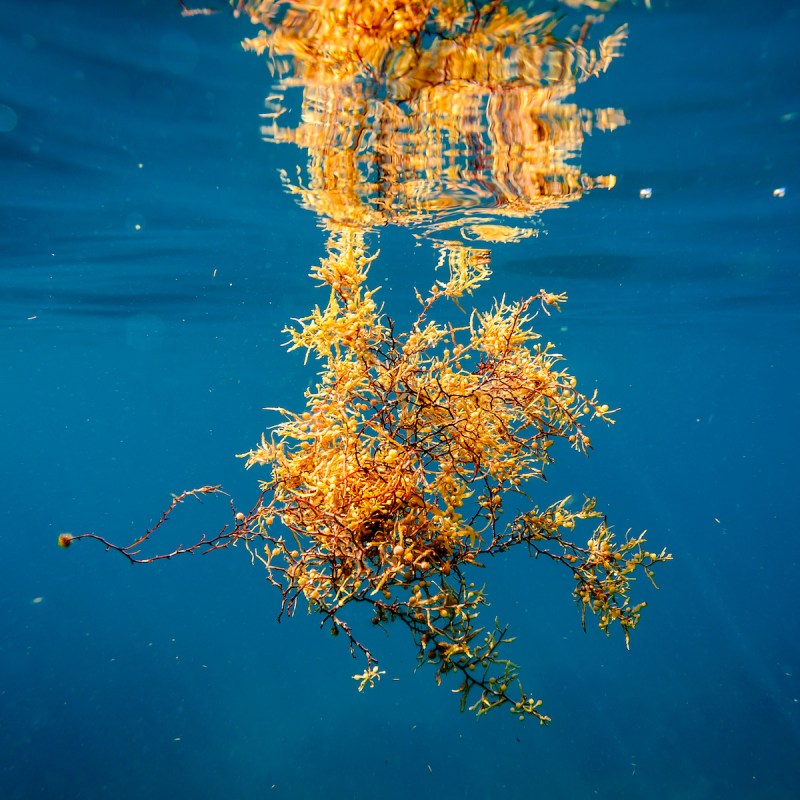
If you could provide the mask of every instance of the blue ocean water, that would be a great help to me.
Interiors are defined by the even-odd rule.
[[[660,572],[660,591],[639,587],[649,605],[627,651],[621,637],[583,630],[564,575],[517,552],[491,563],[486,575],[494,613],[518,636],[512,653],[554,723],[545,729],[504,713],[479,719],[458,712],[457,698],[416,663],[403,631],[368,631],[386,674],[376,688],[359,695],[350,677],[363,666],[305,614],[277,623],[278,596],[239,549],[138,568],[86,541],[65,552],[54,544],[59,533],[91,531],[125,541],[154,522],[174,491],[219,482],[246,505],[258,478],[238,459],[275,420],[265,406],[299,407],[315,370],[284,348],[283,326],[326,298],[306,274],[325,251],[314,217],[283,193],[276,171],[302,162],[302,152],[261,142],[258,117],[272,81],[264,61],[238,46],[253,27],[225,13],[183,19],[177,2],[0,2],[0,607],[0,798],[48,798],[447,798],[778,799],[800,796],[800,630],[797,521],[800,298],[798,191],[800,4],[705,0],[621,4],[611,13],[631,28],[626,52],[600,80],[580,86],[580,105],[622,107],[631,124],[586,140],[581,160],[585,173],[618,175],[617,185],[541,218],[547,235],[495,249],[490,295],[524,296],[543,287],[571,298],[560,315],[541,320],[541,332],[567,356],[571,370],[619,411],[614,427],[593,426],[590,458],[566,453],[549,472],[548,492],[596,495],[618,531],[647,529],[653,548],[668,547],[676,559]],[[429,286],[435,255],[404,231],[388,228],[374,238],[382,253],[371,273],[389,312],[401,319],[414,305],[412,286]],[[219,525],[227,509],[209,503],[186,508],[168,531],[178,542]]]

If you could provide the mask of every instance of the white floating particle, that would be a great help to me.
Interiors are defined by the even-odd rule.
[[[647,187],[640,189],[639,194],[640,199],[650,199],[653,193],[653,189],[650,187]]]

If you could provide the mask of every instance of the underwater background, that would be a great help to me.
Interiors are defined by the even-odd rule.
[[[622,107],[631,124],[586,140],[580,165],[590,175],[614,173],[618,185],[541,216],[542,236],[493,248],[493,277],[474,304],[546,290],[570,295],[560,314],[536,320],[585,388],[619,411],[614,426],[590,425],[594,448],[587,459],[566,449],[548,472],[547,497],[594,495],[618,532],[648,530],[649,545],[675,554],[658,575],[660,589],[636,587],[648,604],[627,652],[621,635],[582,630],[568,575],[519,551],[492,560],[483,574],[495,614],[518,636],[510,652],[553,723],[546,729],[508,714],[462,715],[446,681],[438,688],[402,629],[366,631],[386,674],[374,689],[359,693],[351,676],[364,666],[303,611],[278,623],[279,596],[242,548],[139,567],[89,541],[65,551],[55,546],[58,533],[91,531],[125,543],[155,522],[174,492],[219,482],[245,506],[257,497],[257,475],[239,459],[277,419],[266,407],[300,408],[317,366],[285,348],[284,326],[327,298],[306,274],[324,253],[324,233],[282,188],[277,172],[303,163],[300,150],[262,142],[258,117],[272,81],[265,61],[240,49],[253,26],[226,13],[184,18],[175,2],[0,2],[0,798],[408,798],[776,798],[800,796],[800,612],[798,608],[798,403],[800,399],[800,224],[798,220],[800,119],[800,3],[683,0],[619,5],[609,17],[631,27],[625,53],[601,79],[578,86],[579,105]],[[391,226],[372,235],[381,254],[369,273],[388,314],[405,321],[415,307],[413,287],[432,283],[435,252]],[[169,523],[168,541],[186,541],[227,521],[225,504],[189,505]]]

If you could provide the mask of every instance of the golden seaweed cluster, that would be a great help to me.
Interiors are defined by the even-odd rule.
[[[205,486],[178,494],[156,524],[126,547],[93,533],[60,536],[61,547],[89,537],[139,564],[244,544],[282,596],[280,616],[304,606],[366,661],[358,689],[373,685],[382,673],[350,610],[366,606],[375,626],[402,625],[411,633],[420,663],[435,667],[436,680],[455,675],[462,707],[481,713],[503,706],[523,719],[550,720],[518,680],[518,667],[507,658],[508,630],[499,623],[482,624],[486,593],[475,577],[489,558],[518,545],[569,570],[584,627],[588,611],[606,633],[618,624],[627,644],[644,605],[629,596],[633,580],[672,558],[666,551],[649,551],[643,535],[615,537],[593,499],[538,505],[532,490],[553,460],[558,443],[584,453],[592,446],[584,424],[594,418],[611,423],[613,411],[595,396],[580,392],[561,355],[531,327],[537,315],[559,308],[566,297],[548,292],[466,313],[460,304],[490,277],[490,252],[471,241],[511,242],[533,234],[536,215],[576,199],[588,188],[613,186],[613,176],[590,178],[574,163],[586,133],[625,124],[623,113],[613,109],[588,111],[565,101],[580,80],[602,73],[619,54],[626,32],[624,25],[590,47],[589,34],[601,17],[585,13],[572,35],[557,34],[558,16],[551,11],[533,15],[495,0],[242,0],[234,5],[262,28],[245,46],[267,56],[277,79],[268,101],[264,133],[271,141],[296,143],[307,157],[294,180],[283,171],[284,186],[319,217],[328,234],[327,254],[310,274],[329,293],[327,302],[288,328],[289,348],[302,350],[322,367],[301,412],[275,408],[283,417],[246,456],[248,466],[263,469],[258,500],[246,514],[231,503],[232,524],[189,545],[149,556],[142,549],[184,501],[224,493],[219,486]],[[368,286],[370,230],[390,223],[410,227],[438,250],[438,267],[448,272],[417,297],[419,312],[408,330],[398,331]],[[299,123],[279,125],[293,90],[301,90]],[[566,5],[605,11],[614,0],[569,0]]]
[[[646,551],[642,536],[617,542],[591,499],[571,511],[569,498],[546,508],[533,507],[504,519],[510,494],[531,505],[525,488],[552,461],[551,448],[559,438],[581,451],[590,445],[581,421],[585,416],[609,420],[609,407],[577,391],[577,380],[561,367],[562,358],[530,326],[538,310],[556,306],[566,298],[543,292],[517,303],[498,302],[488,312],[473,312],[464,327],[438,323],[430,317],[436,304],[446,298],[456,302],[488,278],[488,254],[454,243],[441,250],[441,262],[449,267],[449,280],[435,283],[426,297],[419,294],[420,313],[408,332],[397,334],[365,285],[370,260],[361,230],[332,228],[326,257],[311,275],[330,288],[329,302],[291,328],[291,348],[303,348],[323,361],[321,377],[301,413],[280,410],[286,419],[248,455],[248,466],[265,466],[271,473],[261,486],[269,500],[249,521],[248,534],[267,541],[259,558],[283,593],[285,611],[291,612],[300,597],[367,656],[367,669],[357,677],[363,686],[378,677],[378,661],[354,636],[342,613],[350,603],[366,603],[372,608],[374,624],[404,623],[419,647],[419,660],[437,666],[437,676],[459,674],[462,710],[474,693],[472,708],[481,713],[506,704],[516,713],[546,720],[536,701],[516,686],[517,670],[499,647],[507,639],[505,628],[479,628],[477,621],[486,596],[470,577],[483,558],[521,544],[566,566],[575,578],[574,594],[583,611],[596,613],[603,631],[617,621],[628,637],[644,604],[631,605],[627,590],[637,568],[652,578],[652,567],[669,556]],[[600,521],[584,547],[568,540],[578,520]]]

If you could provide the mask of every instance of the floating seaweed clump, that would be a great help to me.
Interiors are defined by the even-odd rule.
[[[481,714],[498,707],[547,723],[540,701],[524,690],[506,647],[512,640],[505,625],[483,622],[487,596],[477,576],[488,558],[518,546],[571,572],[582,622],[593,615],[602,631],[621,628],[627,645],[645,604],[630,597],[631,584],[640,573],[653,581],[655,567],[672,556],[647,549],[644,535],[616,537],[593,499],[538,505],[533,493],[560,441],[582,453],[592,446],[584,425],[595,418],[611,424],[614,412],[594,394],[583,394],[560,354],[532,326],[538,316],[558,309],[567,297],[545,291],[516,301],[498,300],[487,310],[463,311],[462,302],[490,278],[490,253],[473,242],[515,242],[538,232],[531,224],[546,209],[563,207],[594,187],[612,188],[614,176],[589,177],[574,163],[585,134],[625,124],[623,112],[612,109],[587,111],[565,101],[579,81],[600,74],[619,53],[626,34],[624,25],[590,48],[587,36],[599,17],[586,16],[572,37],[557,35],[557,15],[511,11],[501,2],[366,0],[263,0],[235,4],[262,29],[245,47],[268,55],[277,80],[268,101],[264,134],[273,141],[294,143],[308,153],[306,173],[283,183],[328,231],[327,253],[310,276],[329,291],[327,302],[287,329],[290,345],[322,365],[315,387],[307,391],[304,410],[273,409],[283,417],[244,458],[261,471],[259,498],[246,513],[230,502],[231,522],[216,533],[167,552],[146,555],[143,549],[185,500],[226,493],[211,484],[178,494],[154,526],[126,546],[94,533],[59,536],[61,547],[90,538],[140,564],[243,544],[281,595],[279,618],[305,607],[364,660],[358,689],[373,685],[383,671],[350,612],[354,606],[368,607],[373,625],[408,629],[420,663],[434,668],[437,682],[453,676],[462,706]],[[398,331],[368,286],[370,231],[387,224],[407,226],[439,250],[438,266],[449,274],[418,295],[419,312],[407,331]],[[300,123],[281,127],[288,90],[302,89]],[[605,10],[614,2],[569,0],[568,6]]]

